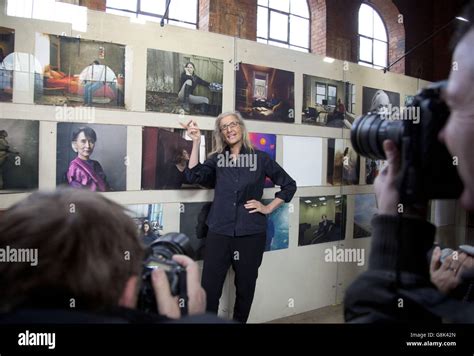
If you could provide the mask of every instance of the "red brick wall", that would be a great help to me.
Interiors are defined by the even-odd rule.
[[[316,53],[320,55],[326,55],[326,47],[327,27],[326,0],[308,0],[310,10],[311,22],[311,35],[310,44],[311,52]]]
[[[251,40],[256,40],[257,6],[257,0],[203,0],[199,7],[199,28],[205,30],[209,31]],[[208,20],[206,22],[206,16]]]
[[[101,11],[105,11],[106,9],[106,0],[80,0],[80,4],[81,6],[85,6],[90,9],[92,10]]]

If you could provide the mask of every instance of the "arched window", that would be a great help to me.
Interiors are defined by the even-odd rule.
[[[258,0],[257,19],[257,41],[263,43],[297,50],[305,52],[309,52],[309,41],[310,29],[309,8],[306,0]]]
[[[363,3],[360,7],[358,15],[359,52],[359,64],[380,69],[387,67],[388,47],[388,40],[386,27],[379,14],[369,5]]]
[[[144,20],[160,22],[166,10],[166,0],[107,0],[106,5],[106,12],[114,14],[128,16],[132,18],[144,19]],[[198,0],[173,0],[170,4],[168,16],[166,23],[178,26],[195,29],[197,28]]]

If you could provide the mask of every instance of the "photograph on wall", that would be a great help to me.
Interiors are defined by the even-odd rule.
[[[235,100],[236,106],[236,110],[240,112],[244,118],[248,119],[294,123],[294,73],[287,71],[268,67],[249,64],[240,64],[236,71],[236,95]]]
[[[342,159],[342,185],[359,185],[360,161],[360,157],[353,148],[351,144],[350,140],[344,140],[344,149]]]
[[[400,94],[398,93],[380,89],[376,89],[368,87],[363,87],[363,93],[362,113],[374,112],[378,112],[383,111],[389,114],[395,114],[390,116],[391,119],[397,119],[397,116],[400,109]]]
[[[268,153],[272,160],[276,160],[276,135],[272,134],[249,133],[249,137],[251,142],[255,149]],[[274,187],[273,183],[268,176],[265,180],[265,183],[264,187],[267,188]]]
[[[146,110],[169,113],[216,116],[222,112],[223,68],[223,61],[212,58],[153,49],[147,49]]]
[[[57,150],[56,179],[57,185],[67,185],[71,187],[103,192],[110,191],[126,191],[127,130],[127,126],[94,124],[86,125],[75,123],[57,123]]]
[[[206,220],[212,204],[211,202],[201,202],[197,203],[186,203],[180,204],[180,232],[188,236],[190,240],[190,243],[195,253],[194,258],[196,260],[200,260],[204,259],[204,255],[205,243],[208,231]]]
[[[124,108],[125,68],[125,45],[89,40],[79,38],[36,33],[35,55],[41,66],[42,70],[40,80],[35,83],[34,97],[35,103],[47,105],[89,106],[105,108]]]
[[[288,248],[289,242],[289,204],[285,203],[277,209],[267,216],[267,228],[266,235],[267,235],[265,251],[272,251],[277,250],[284,249]],[[261,202],[266,205],[270,203],[272,200],[266,199]]]
[[[318,186],[322,185],[323,139],[316,137],[290,136],[283,136],[283,167],[288,174],[294,179],[299,187],[306,186]]]
[[[338,139],[328,138],[327,163],[327,184],[337,186],[342,184],[343,163],[344,147],[344,140]]]
[[[302,246],[342,240],[344,240],[345,236],[346,204],[346,196],[336,195],[337,196],[300,197],[299,233],[298,246]]]
[[[3,27],[0,27],[0,102],[12,102],[13,86],[13,80],[14,58],[14,44],[15,30]]]
[[[12,193],[30,190],[38,188],[39,150],[39,121],[20,120],[0,119],[0,194],[5,193]]]
[[[354,113],[355,107],[355,86],[348,82],[338,81],[315,76],[303,75],[303,98],[302,123],[306,124],[330,127],[343,128],[351,128],[352,124],[356,118]]]
[[[362,194],[354,196],[355,200],[354,207],[354,221],[353,238],[359,238],[370,237],[372,234],[372,230],[371,221],[373,217],[377,212],[376,201],[375,194]]]
[[[365,161],[366,173],[366,184],[373,184],[376,178],[385,165],[386,161],[380,160],[376,160],[368,158],[367,157]]]
[[[165,189],[203,188],[202,187],[188,182],[186,178],[184,170],[188,163],[192,148],[192,140],[183,129],[162,128],[152,127],[143,127],[142,185],[143,190]],[[199,155],[200,162],[203,163],[212,149],[212,131],[205,130],[201,130],[201,145]]]
[[[149,246],[154,241],[158,238],[164,235],[163,216],[163,204],[137,204],[135,205],[126,205],[127,210],[126,211],[136,224],[138,235],[145,246]]]

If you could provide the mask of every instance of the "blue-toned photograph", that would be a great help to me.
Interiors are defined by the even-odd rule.
[[[289,240],[289,204],[284,204],[267,217],[267,239],[266,244],[265,251],[270,251],[284,249],[288,248]],[[263,200],[263,204],[269,204],[272,200]]]

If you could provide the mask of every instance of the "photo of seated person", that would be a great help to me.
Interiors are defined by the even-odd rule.
[[[104,98],[108,96],[112,99],[116,99],[117,85],[117,78],[114,72],[110,68],[105,65],[101,64],[98,60],[94,60],[91,64],[84,69],[79,76],[79,80],[83,88],[84,102],[84,106],[92,106],[94,96],[102,97]]]
[[[327,215],[322,215],[321,220],[319,224],[318,229],[314,231],[313,236],[312,244],[317,242],[318,239],[326,239],[328,235],[334,227],[334,223],[331,221],[327,219]]]
[[[36,40],[36,47],[38,51],[47,55],[47,62],[40,65],[39,75],[40,79],[35,87],[34,97],[35,103],[46,105],[90,106],[107,108],[124,106],[125,62],[125,46],[117,44],[94,41],[79,38],[38,33]]]
[[[241,63],[236,73],[236,108],[245,119],[261,120],[283,122],[294,122],[294,74],[295,73],[273,68]]]
[[[0,263],[0,284],[2,288],[0,295],[0,324],[105,324],[133,324],[175,322],[222,322],[216,316],[205,315],[206,297],[199,279],[199,265],[189,257],[182,255],[175,255],[171,258],[186,270],[186,306],[188,315],[184,316],[182,305],[171,293],[167,277],[163,269],[155,269],[151,275],[151,284],[156,301],[155,312],[146,313],[137,309],[137,297],[141,282],[145,252],[133,221],[125,212],[122,206],[97,193],[68,188],[63,188],[48,192],[35,192],[6,210],[0,218],[0,246],[7,246],[11,249],[26,249],[24,263]],[[124,264],[124,250],[130,252]],[[74,201],[75,212],[71,214],[70,207]]]
[[[93,153],[97,138],[96,132],[88,126],[79,128],[73,132],[71,144],[73,149],[77,154],[77,157],[72,161],[71,161],[66,175],[69,186],[76,188],[82,188],[94,191],[104,192],[110,190],[105,174],[99,162],[90,158]]]
[[[222,111],[223,69],[223,61],[217,59],[195,55],[152,49],[147,49],[146,110],[186,115],[216,116]]]
[[[202,79],[197,75],[195,73],[195,65],[191,62],[187,62],[184,67],[183,71],[181,75],[180,84],[181,88],[178,94],[179,99],[182,103],[182,107],[186,113],[189,113],[191,109],[190,104],[195,105],[200,105],[200,111],[206,114],[207,110],[207,106],[209,103],[209,99],[206,97],[193,95],[194,90],[198,84],[206,87],[210,87],[210,83]]]

